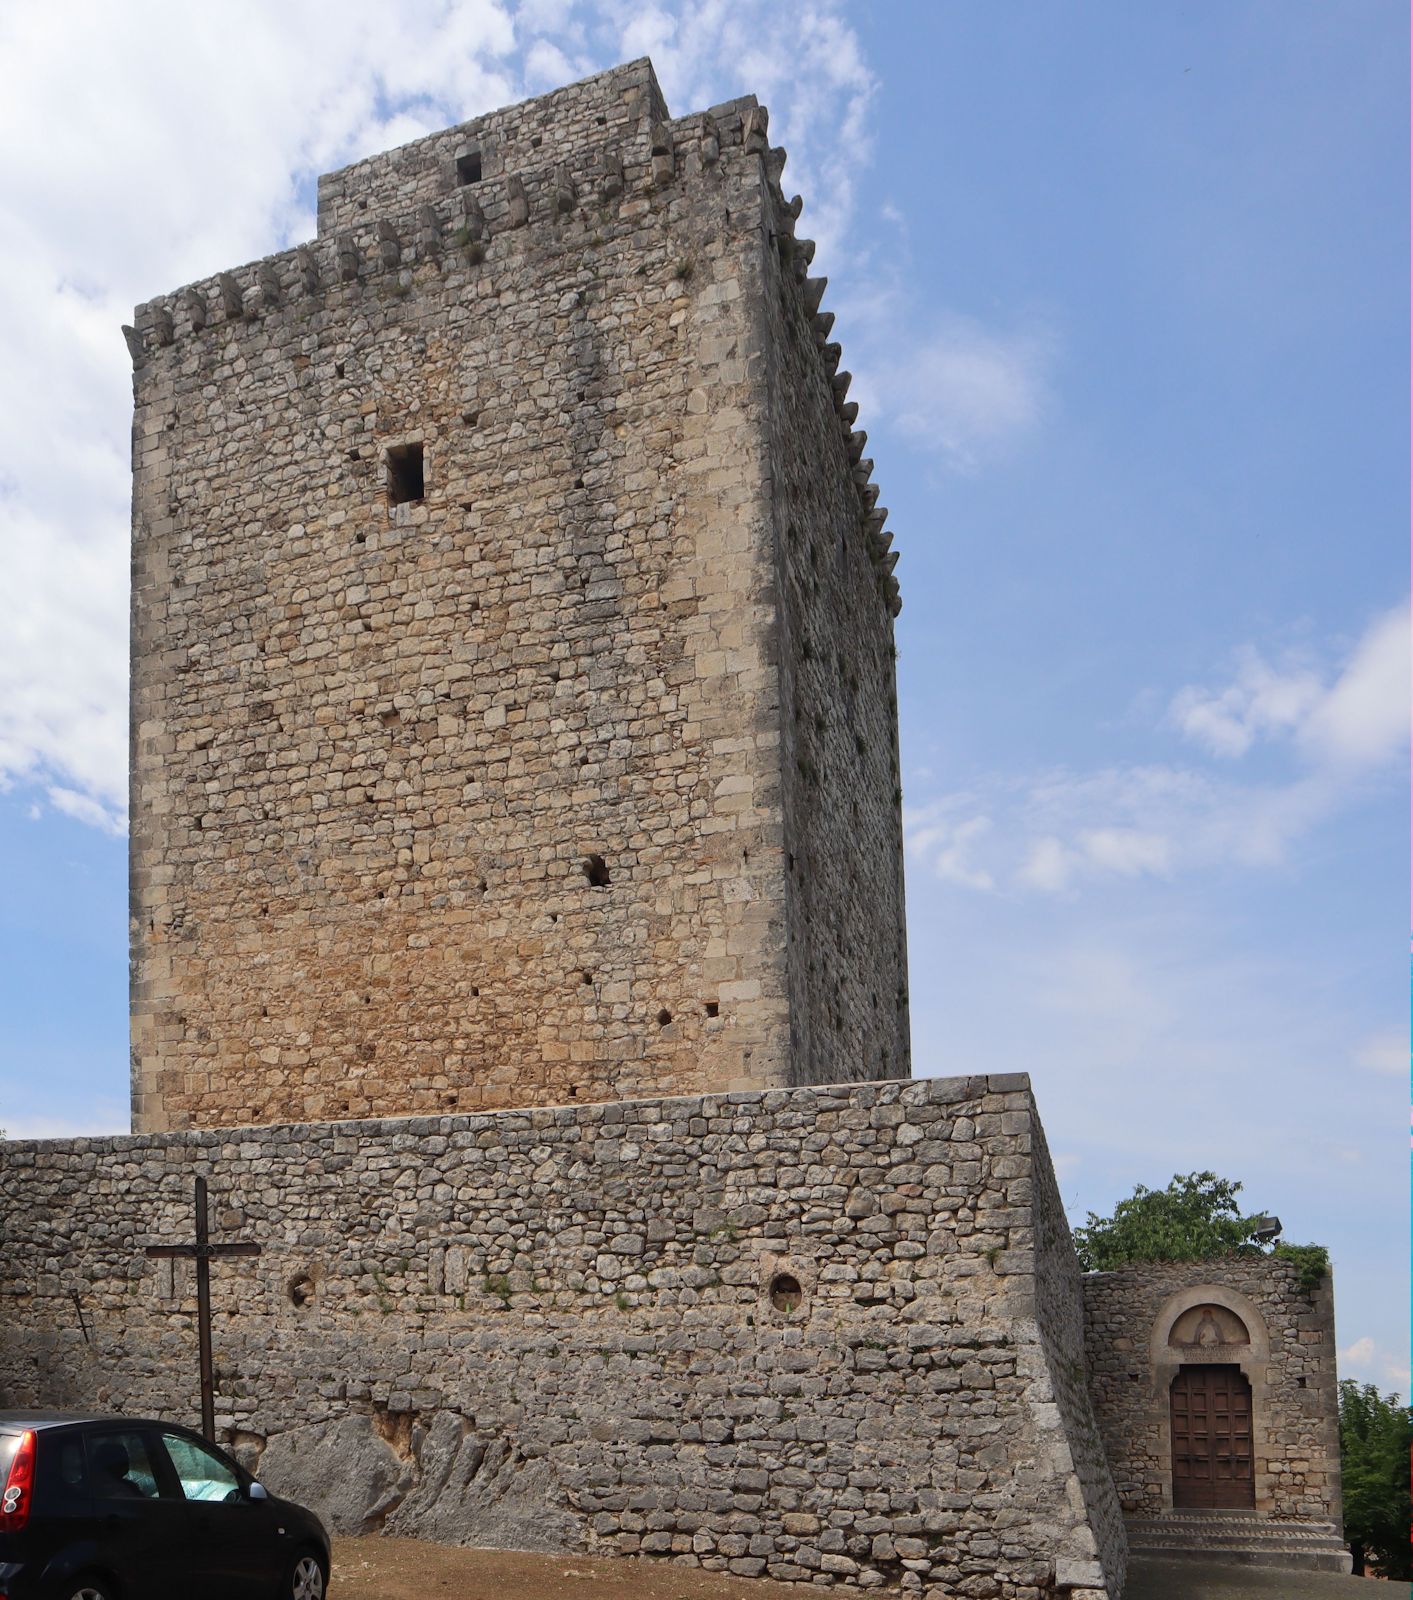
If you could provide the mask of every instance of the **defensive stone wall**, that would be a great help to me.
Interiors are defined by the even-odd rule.
[[[841,346],[829,340],[834,318],[817,310],[823,282],[807,278],[815,245],[794,235],[788,207],[776,213],[764,249],[759,300],[765,331],[776,576],[782,785],[784,797],[789,987],[803,1002],[791,1012],[794,1068],[800,1083],[838,1078],[837,1061],[856,1063],[863,1078],[884,1078],[907,1069],[909,1033],[895,650],[891,620],[896,598],[892,553],[863,432],[854,429],[858,405],[847,399],[851,374],[840,370]]]
[[[132,751],[133,1104],[139,1130],[478,1109],[908,1073],[892,635],[898,589],[818,300],[761,108],[749,99],[669,122],[649,64],[640,62],[333,174],[320,185],[320,239],[145,304],[128,333],[135,364]]]
[[[1251,1386],[1255,1511],[1282,1520],[1305,1520],[1341,1526],[1336,1350],[1331,1276],[1312,1292],[1302,1289],[1296,1264],[1274,1255],[1250,1254],[1203,1262],[1136,1264],[1083,1277],[1087,1352],[1094,1407],[1120,1502],[1127,1516],[1160,1516],[1174,1507],[1169,1389],[1183,1365],[1218,1363],[1239,1366]]]
[[[195,1408],[194,1290],[188,1264],[147,1260],[144,1245],[190,1237],[192,1174],[209,1175],[216,1240],[256,1239],[262,1256],[218,1262],[212,1272],[219,1429],[272,1485],[317,1503],[336,1525],[487,1544],[642,1554],[753,1575],[875,1586],[900,1580],[935,1597],[1092,1600],[1115,1594],[1123,1539],[1077,1434],[1094,1428],[1083,1386],[1073,1383],[1075,1274],[1026,1078],[996,1077],[812,1088],[419,1119],[0,1145],[1,1404],[93,1405],[190,1418]]]
[[[1075,1582],[1088,1581],[1116,1596],[1122,1594],[1126,1572],[1126,1547],[1121,1510],[1089,1393],[1082,1278],[1043,1130],[1038,1117],[1033,1120],[1031,1161],[1037,1304],[1045,1309],[1037,1323],[1052,1389],[1053,1411],[1043,1414],[1048,1434],[1045,1443],[1057,1472],[1068,1474],[1085,1510],[1092,1546],[1072,1569]],[[1084,1534],[1076,1532],[1075,1545],[1084,1544]]]

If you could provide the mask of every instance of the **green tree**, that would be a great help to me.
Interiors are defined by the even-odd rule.
[[[1243,1248],[1260,1249],[1253,1233],[1258,1217],[1243,1215],[1236,1198],[1243,1186],[1206,1171],[1175,1176],[1164,1190],[1152,1190],[1138,1184],[1132,1196],[1119,1202],[1110,1218],[1088,1213],[1086,1225],[1075,1230],[1075,1246],[1085,1270],[1107,1270],[1129,1262],[1202,1260],[1223,1256]]]
[[[1130,1198],[1119,1202],[1110,1218],[1088,1213],[1086,1226],[1074,1230],[1077,1256],[1086,1270],[1108,1270],[1131,1262],[1208,1260],[1240,1252],[1265,1253],[1255,1230],[1265,1220],[1260,1214],[1244,1215],[1237,1201],[1242,1185],[1206,1171],[1174,1176],[1166,1189],[1153,1191],[1139,1184]],[[1302,1292],[1312,1296],[1325,1278],[1330,1262],[1324,1246],[1277,1243],[1272,1252],[1295,1266]]]
[[[1339,1415],[1344,1507],[1344,1536],[1352,1550],[1356,1574],[1370,1567],[1391,1580],[1413,1579],[1413,1561],[1410,1557],[1409,1529],[1413,1522],[1413,1499],[1410,1495],[1410,1450],[1413,1446],[1413,1411],[1400,1404],[1398,1394],[1380,1395],[1375,1386],[1344,1379],[1339,1386]]]

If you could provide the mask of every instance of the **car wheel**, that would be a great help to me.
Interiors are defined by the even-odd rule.
[[[113,1592],[104,1581],[88,1576],[84,1576],[65,1583],[55,1592],[55,1600],[113,1600]]]
[[[279,1592],[279,1600],[324,1600],[327,1584],[327,1574],[320,1558],[315,1553],[306,1550],[297,1555],[289,1568],[284,1582]]]

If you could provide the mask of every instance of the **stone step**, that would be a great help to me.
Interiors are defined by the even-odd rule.
[[[1196,1515],[1175,1517],[1133,1518],[1126,1520],[1126,1526],[1131,1534],[1153,1534],[1190,1536],[1213,1535],[1241,1537],[1338,1540],[1338,1531],[1333,1524],[1321,1522],[1288,1522],[1259,1518],[1235,1516],[1231,1517]]]
[[[1133,1518],[1126,1523],[1130,1552],[1137,1559],[1202,1559],[1216,1555],[1231,1563],[1292,1569],[1349,1572],[1352,1561],[1337,1528],[1327,1523],[1286,1523],[1237,1513],[1187,1512],[1149,1518]]]

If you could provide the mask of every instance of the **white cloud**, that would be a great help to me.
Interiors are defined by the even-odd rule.
[[[1381,1348],[1373,1337],[1365,1335],[1339,1351],[1340,1378],[1353,1378],[1362,1383],[1372,1383],[1381,1388],[1390,1388],[1405,1397],[1409,1394],[1410,1369],[1406,1361]]]
[[[1235,679],[1220,690],[1187,685],[1173,699],[1170,716],[1183,733],[1216,755],[1239,758],[1261,737],[1293,736],[1313,763],[1365,766],[1379,764],[1398,752],[1408,739],[1410,638],[1409,608],[1405,604],[1376,617],[1333,679],[1303,663],[1274,669],[1253,647],[1241,651]]]
[[[1231,757],[1243,756],[1260,734],[1292,731],[1308,716],[1323,692],[1317,674],[1307,670],[1292,670],[1282,673],[1271,668],[1254,650],[1244,650],[1235,681],[1222,690],[1211,691],[1189,686],[1179,691],[1172,704],[1172,717],[1184,733],[1216,755]]]
[[[1376,1349],[1374,1340],[1366,1335],[1339,1352],[1339,1360],[1350,1365],[1367,1366],[1374,1358]]]
[[[537,39],[527,50],[525,56],[525,72],[527,83],[535,90],[548,90],[568,83],[588,74],[580,70],[579,66],[571,61],[558,46],[545,39]]]
[[[1172,841],[1161,835],[1130,828],[1110,828],[1083,831],[1079,837],[1080,846],[1086,858],[1098,868],[1127,877],[1148,875],[1167,876],[1171,872],[1173,851]]]
[[[1409,1032],[1406,1025],[1381,1031],[1368,1037],[1357,1048],[1353,1058],[1362,1069],[1389,1076],[1407,1077],[1410,1069]]]
[[[125,816],[121,810],[113,809],[92,797],[59,785],[50,785],[46,791],[48,799],[55,809],[80,821],[120,836],[126,832]]]
[[[979,890],[988,890],[995,886],[989,872],[973,865],[970,859],[972,848],[990,832],[992,825],[988,817],[977,815],[957,822],[946,813],[951,808],[934,806],[921,813],[905,813],[905,832],[907,847],[910,852],[927,859],[939,878]]]
[[[1078,863],[1077,857],[1051,834],[1032,841],[1028,854],[1017,871],[1017,879],[1024,885],[1046,892],[1058,892],[1067,887]]]
[[[1007,888],[1055,895],[1101,881],[1169,879],[1182,872],[1235,866],[1253,868],[1282,865],[1298,843],[1381,780],[1408,737],[1402,686],[1407,667],[1408,629],[1401,611],[1377,617],[1337,671],[1306,665],[1275,672],[1254,649],[1243,652],[1236,681],[1221,690],[1186,689],[1172,699],[1167,722],[1217,757],[1231,758],[1250,749],[1258,737],[1284,736],[1292,768],[1284,777],[1242,778],[1225,766],[1212,770],[1172,763],[1116,764],[1089,772],[1060,769],[1011,777],[999,775],[961,794],[937,796],[910,811],[905,821],[910,852],[951,882],[969,888]],[[956,821],[965,810],[989,818],[990,826],[956,839]],[[958,845],[967,847],[958,871]]]
[[[1367,631],[1328,693],[1316,704],[1302,731],[1305,739],[1318,755],[1345,763],[1368,765],[1379,763],[1402,751],[1409,737],[1410,618],[1406,604],[1380,617]]]
[[[656,62],[659,58],[666,58],[677,36],[677,25],[675,19],[663,9],[649,5],[640,8],[623,29],[621,40],[624,54],[631,57],[645,55],[652,56]]]
[[[237,9],[145,0],[135,8],[78,0],[57,9],[42,0],[15,0],[0,10],[0,58],[6,62],[6,94],[0,98],[0,145],[15,153],[0,182],[0,346],[0,435],[7,445],[0,473],[0,529],[8,580],[0,608],[0,782],[32,785],[36,798],[102,828],[119,826],[126,801],[127,609],[130,369],[120,330],[135,304],[178,285],[314,236],[313,179],[350,161],[648,51],[654,56],[671,108],[679,115],[751,91],[771,106],[771,139],[791,146],[790,180],[808,196],[822,258],[846,225],[868,151],[867,113],[875,85],[839,0],[817,0],[803,12],[762,0],[686,0],[644,8],[619,0],[336,0],[249,0]]]
[[[1036,329],[1002,333],[964,316],[948,316],[922,337],[899,342],[908,352],[905,362],[885,367],[880,393],[902,432],[938,457],[941,464],[953,470],[971,471],[1011,446],[1038,423],[1046,401],[1055,343],[1054,336]]]

